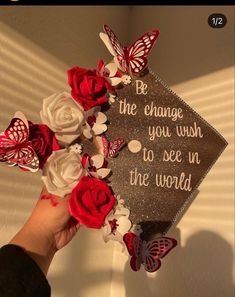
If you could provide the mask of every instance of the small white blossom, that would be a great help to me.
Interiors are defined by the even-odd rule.
[[[81,154],[82,152],[82,145],[78,144],[75,144],[71,146],[70,145],[69,150],[78,154]]]
[[[123,85],[129,85],[131,82],[131,77],[128,75],[123,75],[121,78],[123,83],[125,84]]]

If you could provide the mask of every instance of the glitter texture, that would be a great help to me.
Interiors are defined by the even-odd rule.
[[[221,135],[166,86],[160,79],[155,77],[152,73],[147,73],[144,77],[138,78],[132,78],[131,84],[122,88],[117,90],[118,95],[117,99],[106,113],[109,121],[108,130],[106,134],[109,140],[119,137],[123,137],[127,143],[134,139],[139,140],[142,144],[142,149],[139,153],[132,154],[126,146],[119,154],[117,158],[109,159],[109,166],[113,173],[110,179],[112,188],[116,194],[120,194],[125,201],[125,205],[131,210],[130,218],[133,224],[139,223],[143,230],[142,237],[147,239],[159,233],[164,234],[176,220],[178,216],[183,210],[186,204],[192,199],[193,193],[198,187],[200,183],[226,146],[226,142]],[[191,191],[186,191],[173,188],[160,187],[156,186],[155,177],[156,174],[162,174],[174,176],[178,176],[183,172],[188,177],[191,173]],[[148,116],[144,115],[144,105],[151,104],[152,100],[156,106],[158,106],[182,109],[183,118],[179,118],[173,122],[172,117],[162,117]],[[203,138],[197,137],[180,137],[176,135],[176,125],[189,126],[193,126],[195,121],[200,128],[203,134]],[[130,171],[135,169],[142,174],[149,173],[149,186],[130,185]],[[171,137],[157,137],[153,140],[150,140],[149,131],[149,126],[167,126],[171,132]],[[126,99],[126,103],[136,104],[137,115],[119,114],[120,101]],[[164,150],[181,151],[182,162],[163,161],[163,156]],[[136,80],[138,79],[148,85],[147,90],[147,95],[140,94],[136,94]],[[188,152],[198,152],[200,159],[200,164],[190,164],[188,160]],[[143,160],[143,148],[154,151],[154,159],[152,162]]]

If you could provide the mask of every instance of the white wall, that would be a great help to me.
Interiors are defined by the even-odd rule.
[[[132,41],[148,30],[155,28],[160,29],[160,34],[150,57],[150,65],[168,85],[172,86],[185,81],[231,66],[234,62],[234,7],[228,6],[134,6],[131,11],[131,39]],[[227,25],[221,29],[214,29],[209,26],[207,22],[209,15],[216,12],[224,13],[227,17]]]
[[[119,246],[103,243],[99,232],[95,230],[81,230],[73,241],[57,255],[50,269],[49,278],[52,288],[52,297],[88,297],[92,296],[103,297],[140,297],[167,296],[184,297],[232,297],[233,280],[232,275],[233,218],[234,142],[234,68],[234,45],[233,28],[234,16],[232,7],[174,7],[114,6],[104,7],[89,6],[81,7],[1,7],[0,24],[0,127],[2,131],[16,110],[20,109],[24,111],[27,117],[36,122],[40,122],[39,115],[42,99],[52,93],[68,89],[67,83],[66,70],[75,65],[94,68],[100,56],[108,61],[110,57],[98,36],[104,22],[110,25],[126,45],[149,29],[156,27],[160,29],[161,35],[150,56],[150,66],[168,85],[222,134],[230,144],[212,169],[200,187],[198,195],[176,228],[172,229],[169,234],[176,237],[180,243],[178,248],[164,260],[163,266],[156,274],[148,275],[142,270],[137,273],[131,271],[125,255],[121,254]],[[23,174],[16,169],[6,168],[1,163],[0,170],[1,193],[0,198],[0,245],[6,244],[28,217],[41,189],[40,174]],[[225,28],[214,30],[207,25],[207,16],[214,12],[221,12],[227,15],[228,23]]]

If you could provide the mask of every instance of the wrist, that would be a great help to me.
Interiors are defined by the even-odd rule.
[[[49,266],[53,258],[56,251],[56,248],[53,234],[48,230],[46,230],[43,226],[38,224],[31,218],[30,218],[23,227],[14,237],[9,243],[17,245],[24,249],[28,254],[38,265],[45,275],[47,274]]]

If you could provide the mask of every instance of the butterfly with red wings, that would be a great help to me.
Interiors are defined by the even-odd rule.
[[[114,57],[114,61],[121,70],[126,73],[139,74],[143,70],[144,70],[147,65],[147,57],[153,46],[159,34],[159,30],[153,30],[144,34],[134,42],[131,46],[127,47],[123,47],[115,34],[112,30],[108,25],[104,25],[104,29],[105,33],[100,33],[100,37],[110,52]]]
[[[96,141],[97,140],[100,152],[107,158],[107,157],[114,158],[118,155],[119,151],[126,145],[126,141],[122,137],[109,141],[105,135],[104,133],[101,137],[96,137]]]
[[[135,233],[129,232],[124,235],[123,239],[127,247],[129,253],[131,257],[130,263],[131,267],[134,271],[138,271],[143,264],[145,270],[149,272],[153,272],[159,269],[161,265],[161,259],[167,255],[177,244],[177,242],[175,239],[167,237],[161,237],[147,242],[141,240]]]
[[[8,127],[4,132],[0,134],[0,162],[4,162],[10,166],[16,166],[18,165],[21,169],[25,170],[29,170],[33,172],[37,171],[39,167],[39,160],[32,146],[32,142],[29,141],[29,129],[28,122],[23,113],[19,112],[16,112]]]

